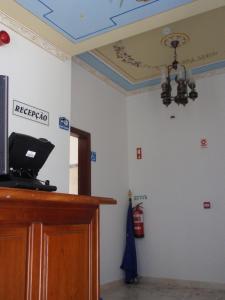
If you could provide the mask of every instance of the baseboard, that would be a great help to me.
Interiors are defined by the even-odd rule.
[[[194,288],[202,288],[217,289],[221,289],[225,290],[225,284],[222,283],[212,282],[196,281],[184,280],[169,278],[163,278],[145,277],[141,277],[140,282],[144,283],[165,285],[169,285],[171,287]]]
[[[184,280],[169,278],[164,278],[144,277],[140,277],[139,279],[139,283],[150,284],[168,286],[171,288],[200,288],[217,289],[221,290],[225,290],[225,284],[221,283],[209,282],[196,281]],[[124,280],[119,280],[111,282],[101,285],[101,291],[105,291],[113,289],[120,287],[124,285]]]
[[[104,291],[114,289],[120,287],[124,285],[124,280],[119,280],[111,282],[101,285],[100,287],[101,291]]]

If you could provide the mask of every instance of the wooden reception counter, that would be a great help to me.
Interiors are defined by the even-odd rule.
[[[0,300],[99,300],[99,205],[104,204],[116,204],[115,200],[108,198],[81,196],[26,190],[0,188]]]

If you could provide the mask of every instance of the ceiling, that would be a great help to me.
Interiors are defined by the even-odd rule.
[[[178,56],[178,60],[182,63],[195,74],[199,74],[211,70],[225,67],[225,5],[224,7],[214,10],[170,24],[165,27],[161,27],[111,44],[94,50],[88,53],[82,54],[78,57],[112,80],[122,88],[127,91],[131,91],[140,89],[160,83],[160,77],[161,69],[172,62],[174,53],[172,48],[165,46],[164,42],[168,42],[172,39],[179,40],[185,44],[177,49]]]
[[[83,40],[108,32],[126,25],[140,20],[175,8],[182,5],[193,2],[190,0],[138,0],[89,0],[75,0],[53,0],[16,0],[17,3],[21,5],[26,9],[59,32],[74,43],[78,43]]]
[[[0,2],[0,22],[4,23],[6,16],[10,18],[10,22],[5,22],[8,26],[22,34],[50,52],[57,55],[61,51],[65,57],[78,55],[77,61],[86,68],[125,92],[135,92],[159,83],[160,67],[169,64],[173,57],[172,49],[164,46],[162,39],[169,34],[179,34],[180,39],[185,38],[186,44],[178,49],[178,59],[194,69],[194,73],[197,74],[211,70],[225,67],[225,49],[224,45],[225,35],[224,27],[225,11],[225,0],[94,0],[31,0],[5,0]],[[18,30],[11,20],[16,20],[20,25]],[[58,50],[50,51],[54,47]],[[32,34],[27,34],[29,29]],[[40,42],[41,37],[45,42]]]

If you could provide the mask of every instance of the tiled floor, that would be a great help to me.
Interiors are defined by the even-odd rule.
[[[196,288],[177,286],[170,284],[145,283],[144,283],[141,283],[133,285],[123,285],[106,289],[102,293],[102,299],[105,300],[225,300],[225,289]]]

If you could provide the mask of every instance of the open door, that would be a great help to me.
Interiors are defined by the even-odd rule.
[[[91,195],[91,162],[90,158],[91,148],[91,137],[90,133],[84,131],[73,127],[71,127],[71,137],[76,137],[78,146],[74,146],[79,148],[76,150],[76,148],[71,147],[71,154],[73,157],[73,150],[75,156],[76,154],[77,156],[76,151],[78,152],[77,173],[77,183],[75,181],[74,184],[78,185],[78,194],[81,195]],[[76,166],[76,158],[75,161],[74,165],[73,163],[72,165]],[[72,182],[69,184],[73,184],[74,183]],[[76,176],[72,178],[76,178]]]

